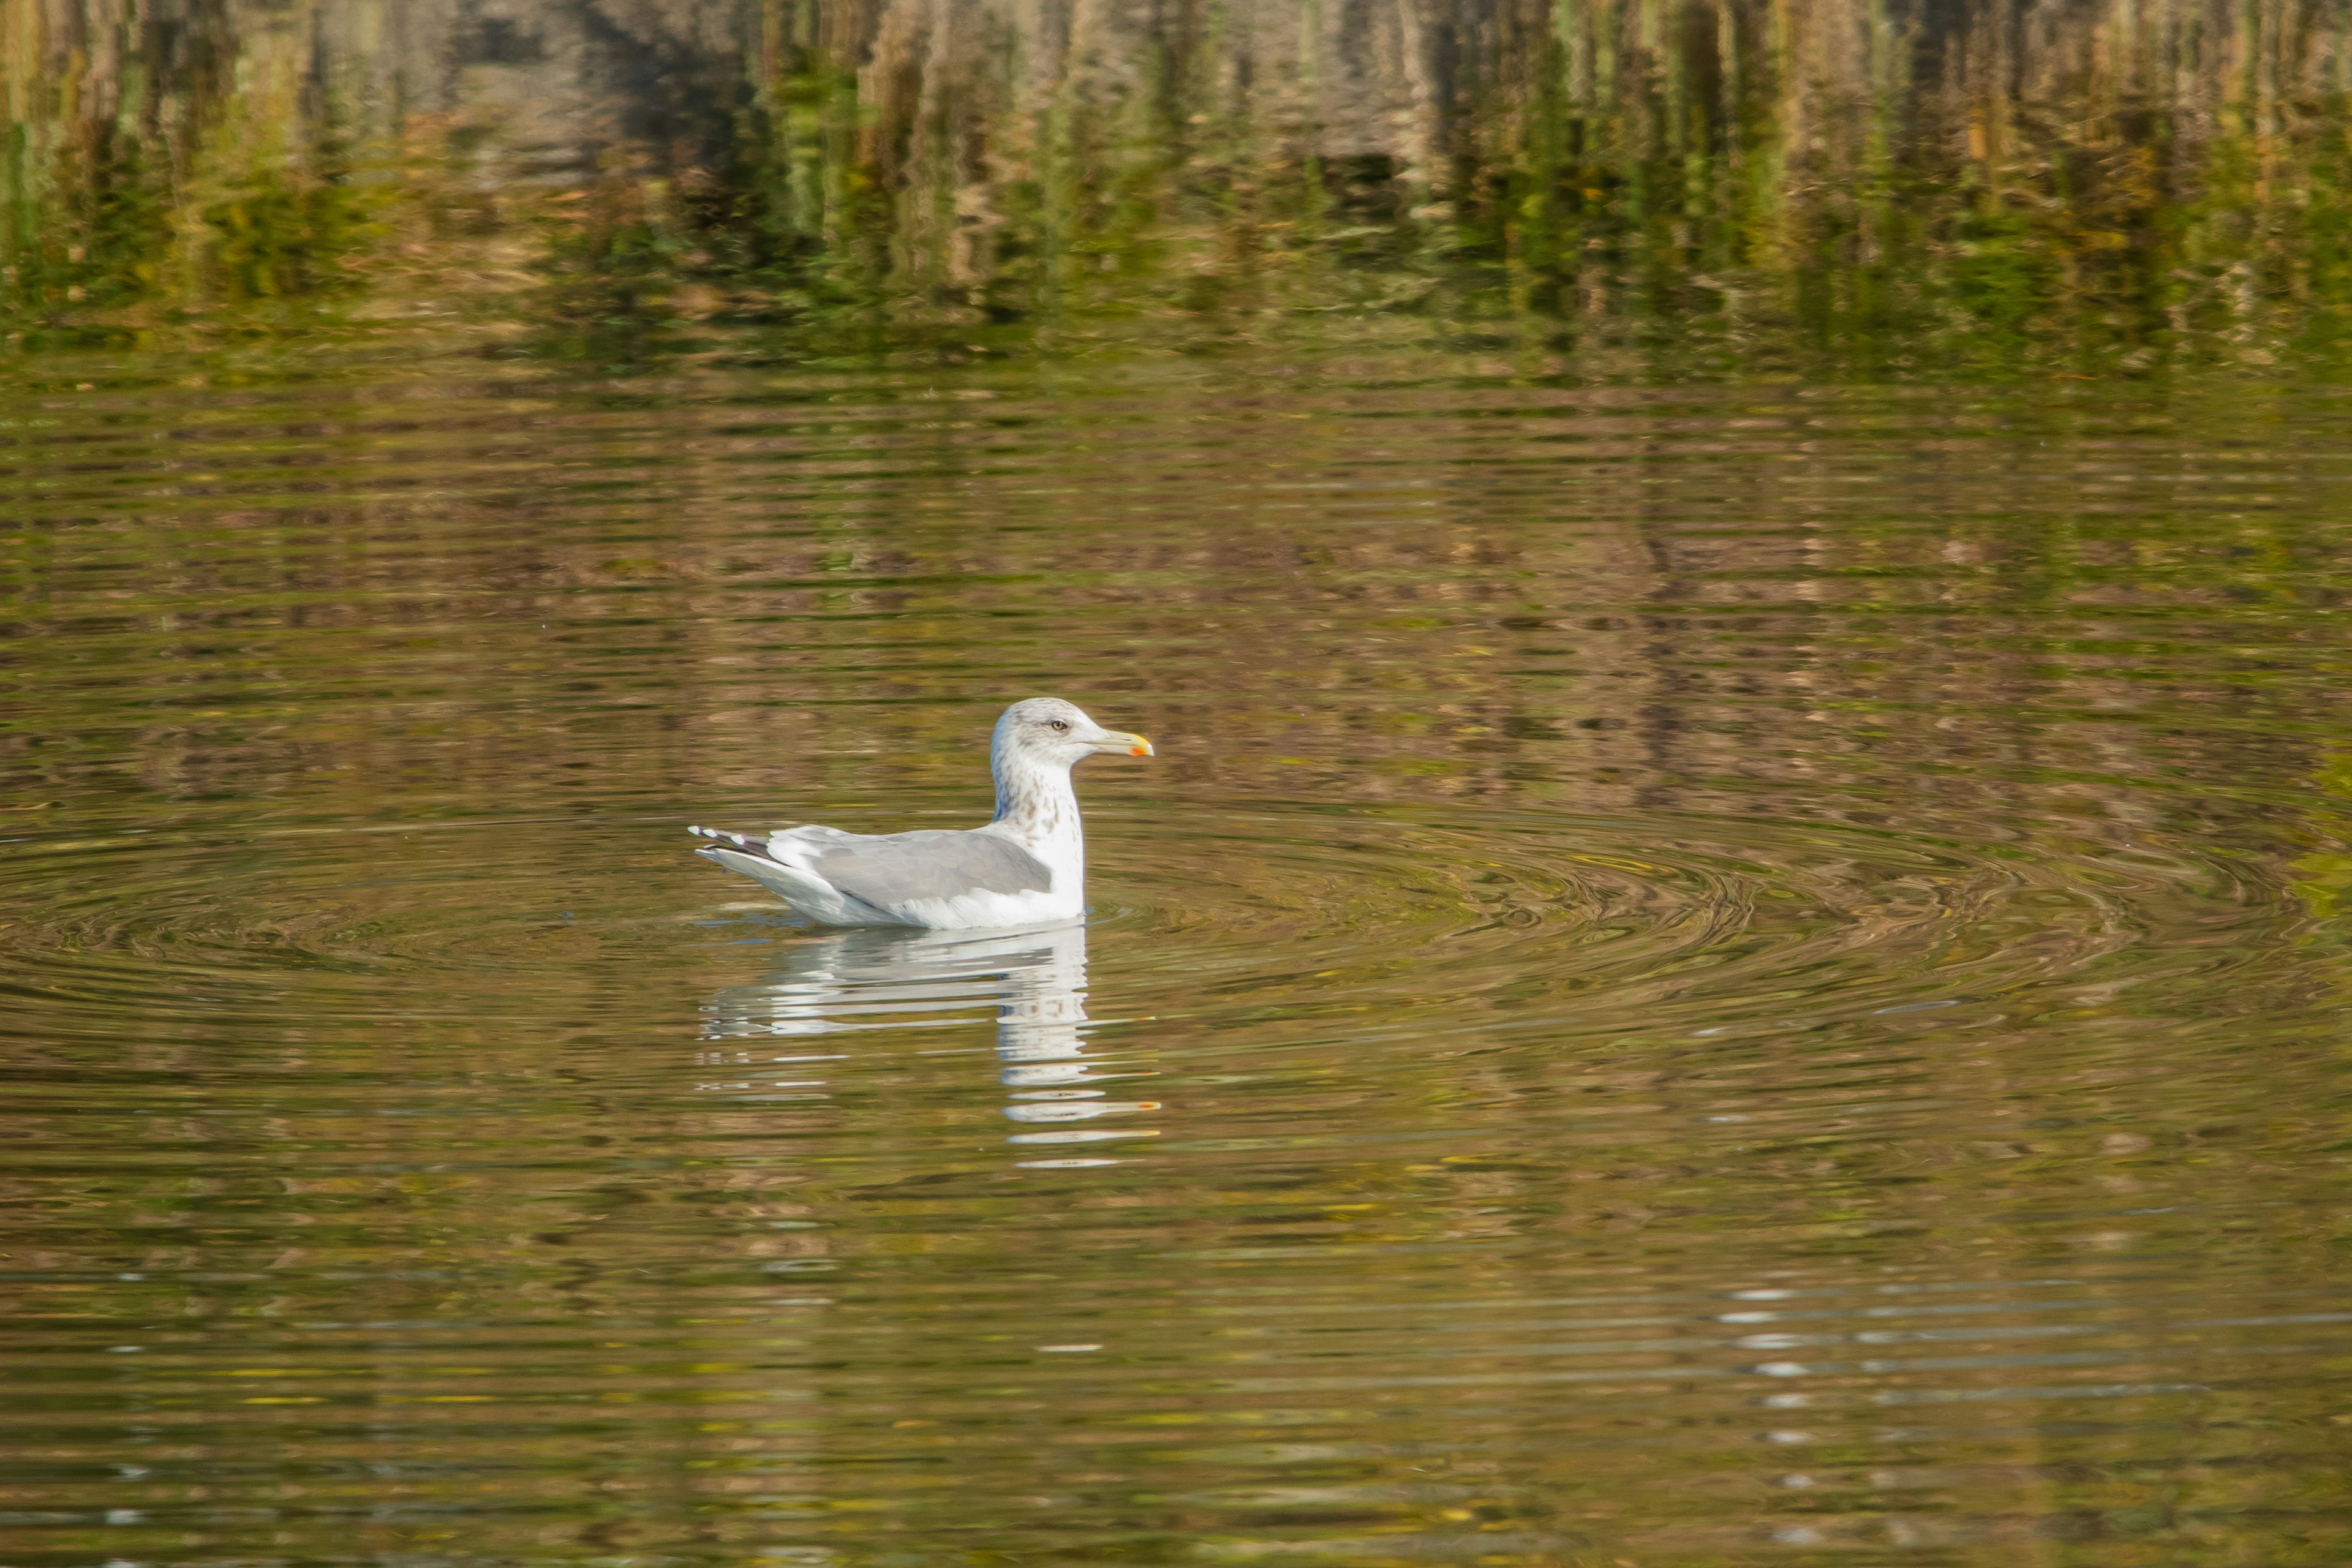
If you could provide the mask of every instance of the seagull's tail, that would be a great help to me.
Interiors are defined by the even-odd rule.
[[[700,826],[689,826],[688,833],[713,841],[696,852],[723,867],[756,880],[797,911],[823,923],[839,925],[875,923],[875,913],[816,875],[773,857],[766,839]]]
[[[697,826],[688,826],[688,834],[712,840],[717,844],[730,846],[746,854],[770,858],[766,839]],[[714,849],[703,848],[697,851],[705,855],[714,854]]]

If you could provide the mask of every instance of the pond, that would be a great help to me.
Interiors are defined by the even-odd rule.
[[[440,342],[59,352],[22,361],[0,404],[9,466],[0,735],[0,1149],[7,1562],[63,1564],[1198,1563],[2324,1564],[2352,1555],[2347,1136],[2352,398],[2294,381],[1608,384],[1473,336],[1333,333],[1308,351],[934,367],[778,364],[748,342],[624,366],[495,356]],[[816,931],[693,854],[687,824],[962,826],[985,818],[988,725],[1025,694],[1066,695],[1160,752],[1085,766],[1093,916],[1083,928],[1005,934]]]

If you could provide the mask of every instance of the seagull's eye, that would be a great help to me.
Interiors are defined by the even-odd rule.
[[[1067,731],[1070,726],[1066,721],[1050,721],[1050,727],[1056,731]]]

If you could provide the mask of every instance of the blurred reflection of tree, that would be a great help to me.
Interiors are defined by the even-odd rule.
[[[173,311],[360,293],[380,312],[438,315],[488,291],[570,321],[747,314],[817,326],[852,317],[961,338],[990,325],[1066,321],[1098,306],[1134,319],[1225,317],[1244,331],[1260,310],[1507,309],[1649,356],[1632,326],[1892,367],[1938,355],[1999,359],[2098,351],[2140,367],[2183,352],[2271,353],[2352,292],[2336,237],[2352,217],[2352,153],[2340,137],[2347,16],[2286,1],[2024,10],[1979,1],[1914,14],[1879,0],[1689,0],[1673,26],[1633,1],[1444,0],[1423,5],[1087,6],[980,0],[294,0],[4,1],[0,58],[14,148],[0,163],[0,310],[28,328],[156,324]]]

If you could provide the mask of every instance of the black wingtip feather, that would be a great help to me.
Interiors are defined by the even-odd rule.
[[[723,851],[782,864],[770,851],[764,839],[731,834],[714,829],[693,827],[688,830],[713,841],[712,845],[696,849],[697,854],[715,858],[719,851]]]

